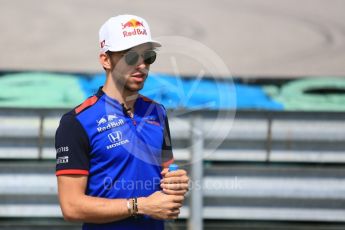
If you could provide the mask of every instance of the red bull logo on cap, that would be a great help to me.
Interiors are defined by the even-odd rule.
[[[146,29],[145,28],[143,24],[143,22],[141,22],[135,19],[132,19],[124,23],[122,23],[123,36],[126,37],[132,36],[135,35],[147,35]]]
[[[122,23],[122,29],[131,28],[144,27],[143,22],[137,21],[136,19],[132,19],[127,22],[125,23]]]

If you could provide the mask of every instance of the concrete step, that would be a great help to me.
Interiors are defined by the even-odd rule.
[[[295,199],[334,199],[345,200],[345,178],[329,178],[307,177],[301,177],[303,178],[284,176],[286,177],[234,176],[209,176],[205,175],[203,182],[197,181],[191,181],[191,189],[197,189],[203,192],[205,196],[221,197],[278,198],[284,199],[288,198]],[[55,175],[47,174],[0,174],[0,195],[26,195],[30,194],[41,195],[55,195],[57,191],[56,179]]]
[[[345,210],[341,209],[337,210],[321,209],[311,209],[279,208],[281,209],[273,208],[259,208],[227,207],[217,207],[207,206],[203,208],[203,219],[222,220],[226,219],[229,220],[250,220],[273,221],[302,221],[306,222],[310,221],[335,222],[345,222]],[[44,218],[61,218],[62,214],[59,205],[40,205],[0,205],[0,216],[3,218],[14,218],[18,217],[27,218],[37,217]],[[189,217],[189,211],[188,207],[183,207],[181,210],[180,218],[185,219]]]

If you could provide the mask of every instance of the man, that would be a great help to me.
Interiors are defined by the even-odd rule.
[[[166,112],[163,106],[139,94],[138,91],[143,88],[151,64],[155,61],[156,55],[155,48],[161,46],[158,42],[152,40],[149,27],[145,19],[132,15],[120,15],[111,18],[102,26],[99,32],[101,52],[99,56],[100,62],[106,73],[106,82],[94,96],[90,97],[80,105],[63,116],[56,133],[56,142],[57,160],[56,173],[58,180],[58,191],[61,208],[65,219],[69,221],[79,221],[84,222],[82,229],[164,229],[164,220],[177,218],[188,187],[189,178],[184,170],[168,172],[167,167],[173,160],[169,127]]]

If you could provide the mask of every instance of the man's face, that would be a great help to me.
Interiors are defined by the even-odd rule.
[[[143,44],[138,46],[137,46],[123,52],[112,53],[110,57],[112,62],[112,67],[111,74],[113,79],[115,83],[123,89],[132,92],[136,92],[142,89],[145,81],[149,72],[150,64],[146,64],[143,59],[143,53],[152,50],[152,46],[149,44]],[[130,58],[129,52],[136,52],[139,56],[138,60],[132,65],[128,64],[125,60]]]

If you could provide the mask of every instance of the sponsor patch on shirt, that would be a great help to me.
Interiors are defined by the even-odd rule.
[[[63,164],[68,163],[69,157],[67,156],[61,156],[63,157],[58,157],[57,160],[57,164]]]
[[[106,146],[107,149],[111,149],[112,148],[117,147],[124,144],[129,143],[129,140],[127,139],[123,140],[122,136],[122,132],[120,131],[116,131],[114,132],[110,132],[112,133],[108,134],[108,137],[109,141],[113,144]]]
[[[102,119],[97,121],[98,126],[97,129],[98,133],[104,132],[104,131],[121,126],[125,124],[125,123],[123,119],[120,119],[116,121],[114,119],[117,117],[113,117],[113,118],[106,120],[104,119],[106,118],[100,118]],[[108,116],[110,116],[109,114]]]
[[[145,121],[145,122],[156,126],[160,126],[160,124],[157,120],[157,117],[153,115],[149,116],[147,116],[142,119]]]

